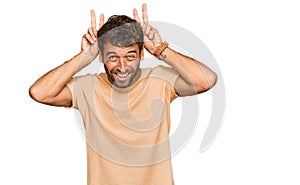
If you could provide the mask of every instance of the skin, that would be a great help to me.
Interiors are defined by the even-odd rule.
[[[130,46],[124,47],[118,47],[114,46],[107,42],[104,46],[104,60],[105,68],[108,78],[112,84],[113,84],[117,87],[121,88],[125,88],[130,86],[134,83],[139,79],[141,75],[141,71],[139,67],[140,61],[144,56],[143,50],[139,51],[139,46],[138,44],[134,44]]]
[[[183,96],[193,95],[198,94],[204,92],[208,90],[216,84],[217,78],[217,74],[201,62],[187,56],[181,54],[175,51],[168,47],[163,51],[159,57],[163,61],[171,66],[179,75],[175,83],[175,89],[178,95]],[[147,8],[146,4],[143,4],[142,9],[142,21],[143,19],[142,27],[145,37],[144,46],[147,51],[153,55],[157,46],[161,45],[162,39],[159,34],[157,29],[151,26],[148,22]],[[136,9],[133,9],[134,18],[137,22],[141,23],[138,13]]]
[[[70,90],[66,85],[71,78],[81,69],[88,65],[98,56],[101,62],[103,57],[106,70],[110,82],[116,86],[122,88],[128,87],[135,83],[140,77],[140,71],[139,64],[144,56],[144,50],[139,51],[136,43],[126,47],[117,47],[107,44],[104,47],[104,57],[100,54],[97,41],[97,30],[99,30],[104,23],[104,15],[101,13],[98,29],[96,27],[96,19],[95,12],[91,9],[91,26],[85,35],[83,35],[81,43],[81,50],[78,54],[68,61],[45,74],[41,77],[30,87],[29,92],[31,97],[38,102],[55,106],[72,106],[72,96]],[[175,90],[180,96],[195,95],[206,91],[215,85],[217,78],[217,74],[201,62],[177,52],[168,47],[161,54],[159,58],[171,66],[179,75],[175,83]],[[145,3],[142,7],[142,23],[140,20],[138,13],[136,9],[133,10],[134,19],[141,24],[144,34],[144,47],[150,54],[154,55],[155,49],[161,44],[162,40],[157,29],[152,27],[148,22],[147,8]],[[133,60],[132,58],[133,52],[135,55]]]

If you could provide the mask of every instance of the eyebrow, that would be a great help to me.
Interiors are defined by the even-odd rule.
[[[106,55],[115,54],[117,53],[115,52],[110,51],[112,52],[107,52]]]
[[[106,53],[106,55],[115,54],[117,53],[113,51],[110,51]],[[137,51],[135,50],[131,50],[126,53],[137,53]]]
[[[126,53],[137,53],[136,50],[132,50],[128,52]]]

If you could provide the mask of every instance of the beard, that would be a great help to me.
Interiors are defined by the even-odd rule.
[[[132,85],[137,75],[140,70],[139,65],[138,65],[136,69],[134,69],[130,66],[127,66],[127,70],[126,68],[125,72],[122,72],[116,68],[114,68],[109,71],[108,70],[104,64],[104,66],[105,70],[108,76],[109,81],[115,86],[119,88],[126,88]]]

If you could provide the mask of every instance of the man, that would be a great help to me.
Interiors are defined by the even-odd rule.
[[[82,37],[80,53],[68,61],[47,73],[37,80],[30,88],[30,94],[33,99],[41,103],[56,106],[72,107],[79,110],[83,119],[86,132],[88,175],[88,185],[104,185],[173,185],[173,181],[168,137],[170,126],[170,102],[178,96],[186,96],[195,95],[207,91],[216,83],[217,77],[213,71],[200,62],[174,51],[169,47],[167,42],[163,42],[157,30],[148,23],[146,4],[143,4],[142,11],[143,24],[141,23],[136,9],[133,10],[134,19],[124,16],[111,16],[104,25],[104,14],[100,15],[99,31],[96,27],[95,11],[91,10],[91,26],[86,34]],[[104,63],[105,73],[93,75],[86,75],[72,78],[77,72],[92,62],[99,55],[99,60]],[[171,67],[158,66],[153,68],[139,68],[140,62],[144,57],[144,48],[152,55],[163,61]]]

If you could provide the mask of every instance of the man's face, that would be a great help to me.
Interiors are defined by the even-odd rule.
[[[129,46],[123,47],[114,46],[109,43],[105,43],[103,53],[104,65],[105,69],[108,76],[108,78],[113,85],[120,88],[125,88],[130,86],[140,78],[141,72],[139,66],[140,60],[143,59],[143,49],[139,52],[139,46],[137,43]]]

